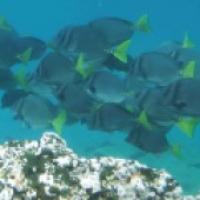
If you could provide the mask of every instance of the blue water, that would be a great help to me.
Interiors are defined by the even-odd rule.
[[[163,1],[154,0],[61,0],[0,0],[0,15],[5,17],[17,30],[22,35],[32,35],[48,41],[54,36],[59,29],[68,24],[83,24],[93,19],[104,16],[116,16],[131,20],[134,20],[145,13],[149,15],[152,29],[151,33],[137,35],[133,37],[133,44],[131,48],[132,55],[138,54],[141,52],[153,49],[157,47],[163,42],[170,40],[181,40],[187,31],[194,42],[195,40],[195,45],[200,48],[200,27],[199,23],[200,15],[200,0],[161,0]],[[191,139],[182,134],[179,130],[175,128],[169,133],[168,138],[171,143],[181,143],[183,148],[183,159],[178,159],[168,152],[159,155],[147,154],[134,147],[129,145],[123,141],[125,136],[123,133],[117,133],[109,134],[96,131],[90,131],[84,126],[78,124],[64,128],[63,136],[67,141],[68,145],[74,149],[78,154],[89,157],[101,155],[108,155],[126,158],[137,159],[151,166],[169,171],[179,182],[184,189],[186,193],[196,194],[200,189],[200,168],[196,168],[191,164],[200,163],[200,129],[197,129],[195,136]],[[13,120],[13,114],[8,110],[0,110],[0,141],[15,139],[38,139],[44,130],[32,130],[27,128],[19,121]],[[32,63],[33,66],[37,63]]]

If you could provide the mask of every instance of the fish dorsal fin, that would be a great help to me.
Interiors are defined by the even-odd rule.
[[[32,48],[30,48],[32,47],[28,48],[23,52],[22,53],[17,55],[17,58],[24,64],[28,64],[29,60],[30,61],[32,53]]]
[[[127,63],[128,59],[128,55],[127,57],[129,46],[130,48],[131,40],[127,40],[123,42],[116,47],[115,47],[113,52],[112,53],[114,56],[115,57],[121,61],[121,62],[126,63]]]
[[[181,72],[182,79],[183,78],[194,78],[195,76],[196,65],[196,61],[194,60],[192,60],[188,62]]]
[[[75,70],[85,79],[89,77],[93,72],[94,70],[93,66],[88,65],[87,67],[85,64],[85,60],[84,55],[83,53],[79,53],[81,54],[79,55],[75,66]]]
[[[182,132],[186,135],[191,138],[193,137],[196,129],[199,122],[199,119],[197,118],[182,118],[178,121],[177,125]]]
[[[137,20],[137,21],[135,25],[135,26],[138,31],[145,32],[150,32],[151,28],[150,29],[149,18],[147,14],[146,14],[142,16]]]
[[[182,45],[183,48],[193,48],[194,46],[194,44],[190,38],[189,39],[188,33],[185,33],[185,34]]]
[[[61,134],[62,132],[63,127],[67,120],[67,112],[65,110],[61,110],[55,118],[54,120],[53,118],[52,125],[56,133]]]
[[[152,125],[150,123],[146,112],[144,111],[142,111],[139,115],[139,117],[137,119],[138,123],[139,123],[144,126],[144,127],[148,129],[152,129]]]

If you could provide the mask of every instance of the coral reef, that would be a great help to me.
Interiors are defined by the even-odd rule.
[[[183,197],[181,188],[178,184],[168,173],[163,170],[158,171],[141,164],[137,161],[121,159],[115,159],[111,157],[104,157],[89,159],[78,157],[66,144],[59,136],[53,133],[46,132],[39,141],[14,141],[8,142],[0,146],[0,200],[76,200],[132,200],[136,199],[143,200],[166,200],[174,199],[187,200],[200,199],[197,197]]]

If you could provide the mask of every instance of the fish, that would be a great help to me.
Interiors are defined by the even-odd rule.
[[[15,118],[20,120],[24,122],[27,126],[33,129],[43,128],[47,128],[51,127],[51,122],[56,118],[57,114],[57,107],[49,100],[41,96],[32,93],[28,93],[27,95],[20,98],[14,104],[12,108],[12,110],[16,113]]]
[[[125,100],[122,105],[127,108],[133,111],[137,117],[137,123],[141,124],[147,128],[151,129],[151,126],[172,126],[178,121],[179,117],[180,117],[178,113],[170,109],[166,105],[164,101],[165,97],[165,88],[161,87],[159,88],[152,88],[143,90],[136,93],[132,97]]]
[[[25,59],[27,64],[27,57],[31,60],[37,59],[41,57],[44,53],[46,49],[46,43],[41,40],[35,37],[30,37],[32,36],[26,37],[21,37],[13,27],[9,24],[8,23],[4,17],[0,17],[0,68],[9,68],[14,65],[20,63],[25,62],[24,58]],[[28,56],[27,52],[29,55],[31,51],[31,55]]]
[[[95,99],[94,99],[85,91],[84,87],[85,83],[84,81],[80,81],[75,83],[67,84],[63,86],[59,89],[57,91],[56,96],[60,102],[61,106],[65,108],[68,113],[68,116],[76,121],[78,121],[84,118],[88,115],[90,114],[91,110],[95,107],[97,103]]]
[[[26,97],[28,94],[28,92],[24,90],[20,89],[9,89],[5,91],[2,97],[1,102],[1,107],[4,108],[8,108],[12,109],[12,108],[17,101],[18,101],[22,98]]]
[[[107,53],[103,50],[110,48],[109,47],[102,35],[90,28],[89,26],[85,25],[80,25],[78,26],[67,26],[60,30],[54,38],[50,42],[50,46],[54,49],[60,52],[67,57],[73,58],[77,58],[82,52],[88,60],[98,60],[102,58],[103,60]]]
[[[99,101],[106,103],[120,103],[130,94],[131,96],[131,90],[130,93],[126,89],[126,85],[124,79],[119,77],[108,71],[98,71],[91,76],[86,84],[86,90],[89,95]]]
[[[107,58],[103,64],[104,67],[110,70],[123,72],[127,74],[128,73],[130,69],[134,64],[135,59],[130,55],[127,55],[127,62],[123,62],[117,58],[111,53],[109,54],[108,54]]]
[[[122,42],[114,46],[110,44],[102,34],[92,28],[88,25],[80,25],[78,26],[69,26],[65,27],[59,31],[52,41],[50,41],[49,46],[55,50],[58,51],[67,57],[73,60],[77,60],[81,53],[82,54],[83,54],[86,62],[90,65],[96,66],[100,66],[107,58],[108,54],[112,54],[116,57],[123,62],[127,62],[127,55],[128,49],[132,41],[128,40],[122,41]]]
[[[153,128],[155,129],[148,129],[138,123],[135,123],[132,130],[129,133],[125,141],[133,145],[146,152],[155,154],[162,153],[168,150],[169,150],[169,144],[167,140],[166,135],[169,131],[171,128],[171,126],[168,127],[164,126],[165,127],[159,126]]]
[[[200,115],[200,106],[199,102],[200,98],[200,80],[198,79],[188,78],[186,79],[182,79],[170,84],[169,86],[165,88],[163,95],[163,103],[166,107],[174,112],[175,112],[182,116],[195,117],[199,117]]]
[[[196,73],[195,78],[200,78],[200,57],[200,52],[198,49],[190,47],[192,46],[188,44],[186,44],[188,39],[186,38],[183,42],[177,41],[170,41],[166,42],[159,47],[156,51],[162,53],[163,53],[171,57],[182,66],[184,67],[185,66],[190,62],[192,61],[196,63],[196,68],[197,72]]]
[[[28,63],[26,62],[39,59],[43,56],[47,49],[47,46],[45,42],[38,38],[31,36],[28,36],[24,37],[19,37],[17,41],[18,55],[20,55],[28,50],[28,56],[26,54],[25,59],[20,59],[22,57],[18,56],[20,58],[18,58],[21,62]],[[28,59],[26,58],[28,57]]]
[[[137,22],[132,22],[128,20],[116,17],[103,17],[98,19],[92,20],[94,21],[89,22],[89,26],[96,31],[103,35],[106,40],[109,44],[111,46],[116,46],[123,42],[124,41],[131,39],[135,31],[139,30],[145,32],[149,32],[150,28],[148,17],[147,15],[144,15],[140,17]]]
[[[127,132],[131,130],[133,122],[134,122],[134,116],[128,111],[124,108],[118,104],[114,103],[107,103],[100,105],[97,108],[93,110],[86,120],[83,122],[86,123],[89,129],[94,130],[99,130],[107,132],[122,131]]]
[[[18,34],[14,31],[8,31],[0,28],[0,68],[2,68],[7,69],[16,64],[19,63],[19,62],[16,56],[17,56],[18,52],[18,48],[17,44],[18,38]]]
[[[8,90],[13,89],[17,87],[17,84],[15,80],[13,72],[8,68],[0,68],[0,89],[4,90]]]
[[[56,52],[50,52],[42,59],[41,60],[38,66],[33,74],[32,78],[36,80],[44,83],[51,86],[58,86],[73,82],[75,80],[76,74],[74,67],[74,63],[71,62],[71,61],[61,54]]]
[[[155,52],[146,52],[148,53],[143,53],[143,54],[136,58],[134,63],[130,69],[128,73],[127,79],[127,83],[128,85],[135,84],[135,80],[141,81],[142,83],[141,84],[160,86],[165,86],[172,82],[176,81],[176,80],[180,79],[180,73],[181,67],[178,62],[177,62],[172,58],[171,57],[161,53]]]

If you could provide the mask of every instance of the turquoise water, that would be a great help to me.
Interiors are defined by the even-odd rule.
[[[83,24],[88,22],[93,19],[104,16],[116,16],[127,19],[133,20],[146,13],[150,18],[152,30],[150,34],[141,34],[133,37],[133,44],[131,48],[131,53],[135,55],[145,51],[153,49],[157,47],[163,42],[170,40],[182,40],[186,31],[188,32],[196,46],[200,48],[200,28],[199,24],[200,14],[200,0],[164,0],[160,1],[156,0],[61,0],[28,0],[0,0],[0,15],[5,17],[9,23],[13,25],[21,35],[31,35],[42,39],[48,41],[54,36],[59,29],[68,24]],[[64,128],[63,136],[67,142],[78,154],[89,157],[103,155],[107,155],[126,158],[137,159],[150,166],[169,171],[180,183],[186,193],[196,194],[200,189],[200,128],[197,129],[195,136],[191,139],[182,134],[179,130],[175,128],[168,134],[168,138],[171,143],[181,143],[182,147],[183,160],[175,157],[169,152],[157,155],[149,154],[145,153],[134,147],[124,142],[125,134],[116,132],[117,133],[109,134],[98,131],[89,131],[86,127],[78,124]],[[32,130],[25,127],[23,123],[14,120],[13,115],[10,111],[5,109],[0,111],[0,141],[15,139],[38,139],[44,130]],[[34,67],[37,62],[33,62],[30,66]]]

